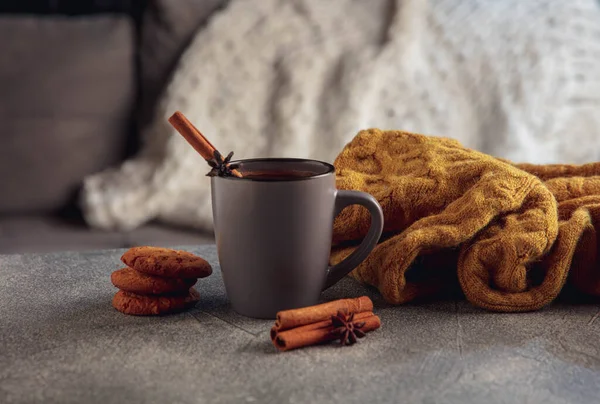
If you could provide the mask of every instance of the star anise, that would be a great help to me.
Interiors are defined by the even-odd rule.
[[[352,345],[357,342],[357,338],[362,338],[366,335],[361,329],[365,324],[365,322],[354,322],[354,313],[348,314],[338,310],[338,314],[331,317],[333,327],[332,334],[333,334],[340,339],[342,345]]]
[[[215,150],[213,154],[214,155],[213,159],[207,161],[212,168],[210,172],[206,175],[211,177],[218,176],[222,176],[226,177],[229,176],[233,176],[232,170],[238,168],[239,164],[231,164],[230,162],[233,155],[233,151],[229,153],[224,160],[222,156],[219,151]]]

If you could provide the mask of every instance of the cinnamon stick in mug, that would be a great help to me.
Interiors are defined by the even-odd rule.
[[[371,300],[367,295],[362,297],[351,299],[342,299],[322,304],[303,308],[281,311],[277,314],[274,328],[277,332],[326,320],[330,320],[332,315],[336,315],[338,311],[344,311],[348,313],[352,312],[357,314],[364,312],[373,312],[373,304]]]
[[[204,159],[208,161],[214,159],[214,153],[216,149],[193,124],[180,112],[176,111],[168,120],[169,122],[186,140]],[[242,177],[241,173],[234,169],[230,171],[237,177]]]
[[[322,343],[331,341],[340,338],[333,333],[334,329],[331,320],[327,320],[299,327],[279,332],[272,330],[271,335],[272,341],[275,347],[281,351],[287,351],[289,350]],[[366,323],[359,329],[365,333],[379,328],[381,324],[379,317],[370,312],[362,312],[355,315],[354,320]]]

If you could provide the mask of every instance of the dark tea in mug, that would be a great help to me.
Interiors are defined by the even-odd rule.
[[[310,177],[319,174],[317,173],[308,171],[290,170],[257,170],[255,171],[243,171],[242,174],[245,179],[256,180],[278,180],[280,181],[291,180]]]

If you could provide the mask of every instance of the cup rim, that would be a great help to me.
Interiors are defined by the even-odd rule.
[[[321,164],[327,168],[327,172],[304,177],[292,177],[284,179],[256,178],[249,178],[230,176],[224,177],[216,176],[212,179],[219,179],[235,181],[273,182],[285,182],[306,181],[321,178],[335,173],[335,167],[331,164],[320,160],[300,158],[251,158],[249,159],[244,159],[231,161],[231,164],[238,164],[256,162],[294,162],[299,163],[306,162],[317,163]]]

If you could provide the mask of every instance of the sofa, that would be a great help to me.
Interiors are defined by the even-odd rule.
[[[0,229],[0,253],[42,252],[66,250],[85,250],[155,244],[160,245],[199,244],[212,242],[212,234],[151,223],[131,231],[104,231],[91,229],[85,224],[78,206],[78,198],[83,177],[116,165],[137,152],[143,141],[140,136],[151,117],[158,97],[168,80],[174,65],[197,28],[206,23],[212,13],[225,5],[225,0],[77,0],[29,1],[9,0],[0,3],[0,52],[3,56],[0,65]]]
[[[581,163],[600,160],[600,119],[596,109],[600,99],[600,50],[598,46],[600,9],[597,0],[574,2],[536,2],[469,0],[379,0],[322,2],[318,0],[7,0],[0,2],[0,140],[0,253],[114,248],[145,244],[170,245],[212,243],[210,192],[205,176],[206,164],[165,121],[174,110],[181,110],[207,133],[217,133],[221,150],[236,150],[236,157],[299,156],[330,161],[360,128],[395,128],[455,138],[465,146],[516,162],[546,163]],[[86,222],[106,231],[86,227]]]

